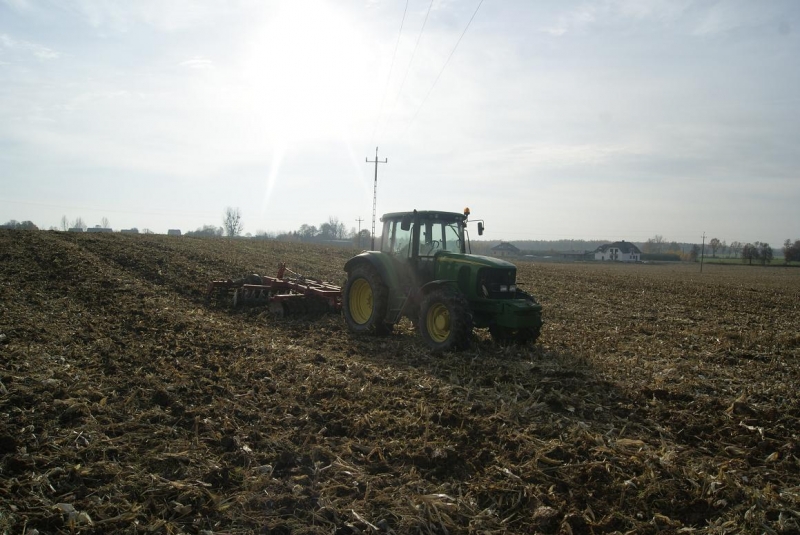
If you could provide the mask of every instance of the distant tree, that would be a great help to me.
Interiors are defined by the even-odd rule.
[[[328,223],[322,223],[320,226],[320,231],[319,235],[322,240],[330,240],[335,239],[335,228]]]
[[[800,240],[796,240],[793,244],[790,239],[785,240],[783,249],[784,261],[786,263],[794,261],[800,261]]]
[[[87,225],[82,218],[83,217],[77,217],[72,223],[70,228],[80,228],[85,231],[88,227]]]
[[[362,229],[354,238],[354,243],[356,247],[360,248],[369,247],[371,243],[371,234],[370,230]]]
[[[145,234],[153,234],[155,233],[148,228],[144,228],[143,230],[142,228],[142,233]]]
[[[772,262],[774,254],[772,249],[770,245],[766,242],[756,242],[758,249],[758,259],[761,261],[762,265],[765,265]]]
[[[737,258],[744,247],[742,243],[738,241],[734,241],[730,243],[729,250],[732,255],[733,254],[734,258]]]
[[[60,223],[60,230],[65,231],[67,231],[70,227],[69,228],[69,223],[66,215],[62,215],[62,217]]]
[[[305,240],[310,240],[317,236],[319,232],[316,226],[304,224],[302,224],[298,231],[298,235],[300,239]]]
[[[701,251],[701,247],[697,244],[693,244],[690,250],[689,255],[689,260],[693,262],[697,261],[697,259],[700,255]]]
[[[186,236],[195,237],[218,237],[223,235],[224,231],[223,227],[216,227],[212,225],[204,225],[203,227],[198,229],[194,231],[190,231],[186,232]]]
[[[723,255],[724,255],[728,246],[725,240],[723,240],[720,245],[720,254]]]
[[[747,261],[751,266],[753,259],[758,260],[759,256],[758,247],[752,243],[748,243],[742,246],[741,253],[742,262]]]
[[[721,241],[717,238],[712,238],[709,242],[709,246],[712,252],[712,257],[716,257],[716,252],[720,249],[721,245]]]
[[[265,240],[270,239],[275,239],[276,236],[274,232],[269,232],[262,229],[260,229],[256,231],[255,236],[256,239],[261,239]]]
[[[110,223],[107,217],[103,217],[101,220],[101,227],[104,228],[109,228]]]
[[[240,235],[243,229],[243,224],[241,219],[241,213],[239,208],[227,207],[224,214],[223,221],[223,227],[228,237],[234,237]]]
[[[647,240],[643,247],[645,252],[650,253],[655,253],[657,254],[663,252],[663,249],[666,242],[662,235],[655,235],[654,237]]]
[[[13,230],[40,230],[32,221],[28,221],[19,222],[13,219],[0,226],[0,228],[8,229]]]

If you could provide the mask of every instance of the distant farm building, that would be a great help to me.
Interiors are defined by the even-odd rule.
[[[565,260],[570,261],[579,261],[590,260],[594,258],[594,253],[586,251],[566,251],[558,253],[559,257]]]
[[[167,233],[168,236],[181,236],[181,230],[179,229],[169,229]]]
[[[139,234],[139,230],[136,228],[133,228],[129,229],[124,229],[120,230],[120,233],[125,234]]]
[[[607,261],[632,262],[638,262],[641,258],[641,252],[635,244],[623,241],[602,245],[596,250],[594,256],[595,260]]]
[[[98,227],[93,227],[87,228],[86,232],[95,233],[110,233],[114,231],[110,228],[101,227],[97,226]]]
[[[506,242],[502,242],[491,249],[493,254],[500,257],[515,256],[519,255],[520,251],[517,247],[510,243]]]
[[[80,227],[74,227],[68,229],[68,232],[84,232],[84,229]]]

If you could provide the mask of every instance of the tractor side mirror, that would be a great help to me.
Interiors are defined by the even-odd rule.
[[[412,218],[409,216],[405,216],[401,221],[401,230],[406,231],[407,231],[411,228]]]
[[[484,226],[483,222],[478,222],[478,233],[479,235],[483,235],[484,230]]]

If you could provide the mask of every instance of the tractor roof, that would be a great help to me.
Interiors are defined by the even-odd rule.
[[[399,219],[401,219],[406,216],[413,216],[415,213],[421,219],[434,219],[457,220],[464,220],[466,215],[456,212],[432,211],[422,210],[424,211],[398,212],[384,214],[381,218],[381,221]]]

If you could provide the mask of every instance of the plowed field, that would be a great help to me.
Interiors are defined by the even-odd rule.
[[[543,303],[545,323],[539,343],[528,348],[499,348],[478,331],[468,352],[431,356],[405,321],[389,338],[352,337],[340,316],[273,318],[263,309],[230,310],[203,304],[206,281],[256,273],[273,275],[279,261],[307,275],[341,284],[343,263],[354,251],[285,243],[143,236],[1,231],[0,236],[0,533],[325,533],[799,533],[800,512],[800,269],[736,266],[687,266],[519,263],[518,282]]]

